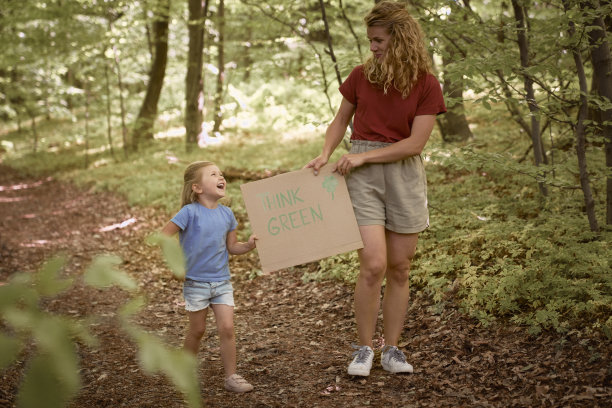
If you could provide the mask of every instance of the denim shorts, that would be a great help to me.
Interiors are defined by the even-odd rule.
[[[185,310],[193,312],[205,309],[211,304],[222,304],[234,307],[233,288],[230,280],[215,282],[202,282],[189,279],[185,279],[183,286],[183,293],[185,301]]]
[[[366,164],[352,170],[347,179],[347,186],[358,225],[383,225],[387,229],[394,232],[407,234],[421,232],[429,226],[429,215],[427,205],[427,183],[423,163],[420,155],[415,155],[395,162]],[[388,146],[388,143],[354,140],[349,153],[360,153]]]

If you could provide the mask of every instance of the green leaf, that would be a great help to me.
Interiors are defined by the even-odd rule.
[[[129,277],[126,273],[115,268],[122,263],[122,260],[118,257],[114,255],[102,255],[96,257],[84,274],[84,279],[87,284],[92,286],[101,288],[116,285],[130,291],[136,290],[138,286],[134,280]]]
[[[197,359],[190,353],[182,349],[168,348],[159,340],[155,337],[133,327],[127,327],[126,329],[134,338],[138,344],[138,358],[145,372],[152,374],[160,372],[164,374],[171,380],[178,390],[184,394],[190,407],[202,407],[199,385],[197,378]]]
[[[22,348],[20,341],[12,337],[10,337],[0,332],[0,370],[4,369],[14,362]]]
[[[58,256],[52,258],[45,263],[35,276],[35,284],[38,292],[42,296],[53,296],[63,292],[72,285],[72,279],[60,279],[59,274],[66,262],[65,256]]]
[[[40,354],[35,356],[30,360],[23,384],[20,389],[17,398],[17,406],[27,408],[31,407],[60,408],[67,406],[71,399],[75,397],[79,388],[79,383],[74,383],[74,381],[66,381],[66,379],[76,374],[76,366],[73,373],[62,372],[55,364],[57,360],[46,354]]]
[[[160,233],[155,233],[147,238],[147,243],[158,245],[161,247],[164,257],[168,266],[171,270],[175,277],[181,279],[185,277],[185,264],[184,255],[179,243],[176,239]]]
[[[124,305],[119,311],[119,315],[124,319],[126,319],[140,311],[146,303],[144,297],[139,296],[134,298]]]

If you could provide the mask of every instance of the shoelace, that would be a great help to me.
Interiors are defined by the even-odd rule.
[[[406,358],[404,354],[397,347],[389,346],[388,346],[387,350],[383,351],[386,355],[388,354],[390,359],[393,359],[400,362],[405,363],[406,363]]]
[[[357,357],[356,362],[361,364],[366,362],[371,351],[369,350],[367,346],[361,346],[353,345],[352,347],[358,351],[353,352],[352,357],[358,356]]]

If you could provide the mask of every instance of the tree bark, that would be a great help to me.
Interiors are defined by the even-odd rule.
[[[585,125],[584,121],[587,119],[588,111],[588,103],[587,96],[588,90],[587,81],[581,54],[577,46],[573,45],[571,50],[577,70],[580,92],[580,103],[577,121],[575,128],[576,146],[576,150],[578,162],[580,182],[584,197],[586,211],[591,231],[597,232],[599,229],[595,213],[595,205],[591,189],[587,168],[585,134]],[[574,23],[570,20],[568,30],[570,37],[573,37],[575,33]],[[568,7],[567,0],[564,0],[564,5],[567,11]]]
[[[463,99],[463,92],[464,84],[462,78],[453,79],[448,73],[448,66],[454,60],[456,52],[453,49],[452,44],[446,47],[448,55],[445,54],[442,59],[443,68],[445,72],[444,76],[443,87],[448,98],[453,99],[452,105],[449,106],[447,111],[440,120],[441,133],[444,141],[452,143],[455,142],[463,142],[473,137],[472,133],[465,115],[465,109]]]
[[[593,67],[593,73],[597,87],[597,92],[599,96],[606,99],[609,104],[612,100],[612,59],[609,45],[606,35],[606,25],[600,11],[600,7],[599,0],[590,0],[590,2],[583,3],[582,7],[587,9],[595,16],[588,26],[597,27],[597,29],[591,29],[588,33],[588,37],[591,48],[591,59]],[[612,109],[602,110],[598,109],[601,122],[602,133],[604,137],[606,166],[608,170],[606,184],[606,224],[612,225],[612,113]]]
[[[109,69],[108,64],[105,64],[105,70],[104,68],[105,76],[106,105],[107,132],[107,137],[110,151],[112,158],[116,160],[112,140],[112,125],[111,118],[112,120],[111,97],[110,87],[109,72],[108,74]]]
[[[543,152],[540,132],[539,115],[539,107],[535,98],[534,83],[532,78],[526,73],[524,73],[524,86],[526,94],[526,99],[531,115],[531,133],[534,155],[535,166],[538,167],[543,163]],[[517,30],[517,37],[520,55],[521,67],[525,70],[530,66],[529,49],[529,45],[527,33],[526,9],[518,2],[521,0],[512,0]],[[538,181],[539,188],[542,195],[546,196],[548,194],[546,186],[542,181]]]
[[[203,106],[204,102],[202,70],[203,62],[204,24],[205,23],[208,0],[189,0],[188,4],[189,10],[189,19],[188,23],[189,39],[189,46],[186,79],[186,97],[185,114],[186,146],[187,152],[196,147],[202,132],[203,114]]]
[[[214,117],[213,134],[219,131],[223,117],[222,115],[221,108],[223,96],[223,82],[225,74],[224,65],[224,35],[225,23],[224,0],[219,0],[218,13],[217,12],[218,22],[218,28],[219,32],[218,39],[218,47],[217,59],[218,71],[215,96],[214,109]]]
[[[154,45],[155,53],[149,75],[149,80],[144,100],[134,126],[133,135],[130,146],[132,150],[137,150],[139,145],[145,141],[153,139],[153,125],[157,115],[158,103],[162,88],[165,75],[167,61],[168,41],[169,14],[170,0],[159,0],[156,8],[154,12],[155,18],[153,25]]]

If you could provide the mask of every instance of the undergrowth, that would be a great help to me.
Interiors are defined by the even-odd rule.
[[[590,233],[575,169],[575,154],[572,148],[554,150],[554,162],[537,170],[529,163],[518,159],[526,151],[527,140],[509,140],[508,135],[516,132],[509,120],[495,111],[476,110],[470,121],[475,127],[476,138],[466,146],[446,146],[435,132],[425,151],[431,226],[421,234],[411,273],[412,288],[428,292],[440,306],[452,299],[468,314],[485,324],[502,320],[525,326],[532,335],[544,330],[577,331],[586,335],[600,333],[612,338],[612,278],[610,267],[612,232],[604,227],[599,234]],[[131,205],[158,207],[169,213],[177,210],[183,170],[193,160],[212,160],[222,169],[232,168],[248,171],[297,170],[321,151],[324,128],[309,125],[282,132],[275,128],[268,134],[253,134],[238,126],[204,148],[186,154],[182,138],[161,138],[127,157],[117,148],[113,159],[105,147],[104,131],[97,130],[89,142],[90,152],[85,159],[82,139],[67,137],[67,123],[56,123],[62,134],[54,133],[54,123],[41,128],[44,149],[38,153],[28,153],[16,132],[3,135],[3,146],[15,145],[1,156],[5,163],[31,175],[53,175],[92,189],[116,192],[126,197]],[[359,270],[356,252],[320,260],[318,270],[305,272],[303,280],[334,279],[353,284]],[[592,185],[597,197],[598,220],[604,221],[605,165],[601,148],[594,146],[588,150]],[[250,227],[239,188],[243,181],[238,179],[228,183],[227,201],[243,224],[241,240],[249,233]],[[536,177],[543,177],[550,194],[544,198],[538,191]],[[345,152],[341,146],[332,159]],[[173,126],[178,123],[168,123],[166,131]]]

